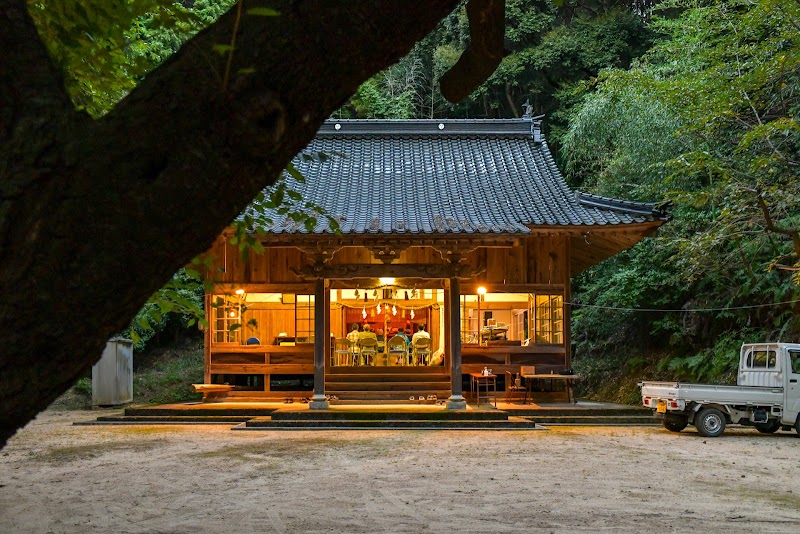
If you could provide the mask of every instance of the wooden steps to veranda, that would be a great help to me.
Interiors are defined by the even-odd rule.
[[[370,367],[335,367],[327,370],[325,378],[325,394],[336,397],[340,401],[408,401],[411,396],[418,400],[420,396],[427,401],[433,395],[439,400],[447,400],[451,391],[450,374],[440,367]]]

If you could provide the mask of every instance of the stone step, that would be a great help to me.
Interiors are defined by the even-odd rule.
[[[505,411],[491,409],[485,410],[479,409],[452,411],[444,409],[435,409],[421,410],[405,409],[401,411],[383,410],[332,409],[328,410],[294,410],[288,408],[276,410],[269,418],[273,421],[409,421],[415,420],[420,421],[506,421],[510,419]],[[518,420],[530,422],[529,418],[517,418]]]
[[[115,423],[138,424],[233,424],[242,423],[252,419],[252,416],[238,416],[218,415],[214,416],[190,415],[166,415],[136,416],[119,415],[115,416],[104,416],[98,417],[95,421],[81,424],[111,424]]]
[[[517,405],[510,409],[514,414],[522,416],[539,417],[572,416],[652,416],[652,411],[648,409],[631,407],[632,408],[619,408],[615,407],[603,408],[591,408],[569,407],[562,406],[554,407],[549,407],[533,406],[528,408]]]
[[[520,418],[505,420],[445,420],[440,421],[432,420],[321,420],[276,420],[269,418],[256,418],[234,427],[234,430],[265,430],[288,429],[406,429],[436,429],[459,430],[539,430],[539,426],[534,423]]]
[[[254,407],[229,407],[222,403],[216,403],[204,406],[199,404],[194,406],[189,409],[179,407],[139,406],[129,407],[124,410],[125,417],[166,417],[177,416],[200,417],[244,417],[267,416],[272,414],[278,408]]]
[[[533,421],[538,424],[547,425],[622,425],[651,426],[660,425],[660,422],[651,416],[627,415],[612,416],[606,415],[604,416],[529,416],[525,418]]]

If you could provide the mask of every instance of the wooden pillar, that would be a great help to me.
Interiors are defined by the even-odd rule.
[[[466,402],[462,394],[462,378],[461,337],[460,325],[461,321],[460,298],[460,280],[456,277],[449,279],[449,300],[448,304],[449,312],[449,332],[451,387],[451,395],[447,403],[448,410],[466,410]]]
[[[328,408],[329,404],[325,397],[325,370],[326,348],[329,344],[328,338],[330,334],[326,330],[326,313],[325,282],[323,278],[317,278],[314,284],[314,337],[315,341],[314,346],[314,394],[309,405],[309,409],[316,410],[323,410]]]
[[[212,296],[206,292],[205,297],[205,318],[208,326],[204,328],[204,383],[209,384],[211,383],[210,365],[211,361],[211,353],[212,333],[214,326],[214,320],[212,316]]]
[[[563,268],[564,286],[563,320],[564,330],[563,336],[565,347],[565,369],[572,369],[571,356],[571,303],[571,278],[570,274],[571,270],[570,237],[564,236],[564,255],[565,259]]]

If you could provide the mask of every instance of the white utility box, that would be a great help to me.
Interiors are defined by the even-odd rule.
[[[113,338],[108,341],[101,358],[92,368],[92,406],[100,406],[118,405],[133,401],[133,344],[131,340],[120,338]]]

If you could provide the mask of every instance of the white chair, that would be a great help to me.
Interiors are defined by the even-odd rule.
[[[428,359],[431,353],[431,339],[429,338],[419,337],[413,347],[412,360],[415,365],[427,365]]]
[[[334,352],[332,365],[339,366],[347,366],[352,365],[352,361],[353,357],[355,344],[347,338],[337,338],[334,343]]]
[[[400,365],[407,365],[407,353],[408,355],[406,340],[400,336],[395,336],[388,340],[388,343],[390,362],[396,362]]]
[[[359,353],[361,361],[363,365],[374,365],[375,357],[377,353],[377,340],[374,338],[366,338],[359,340]]]

